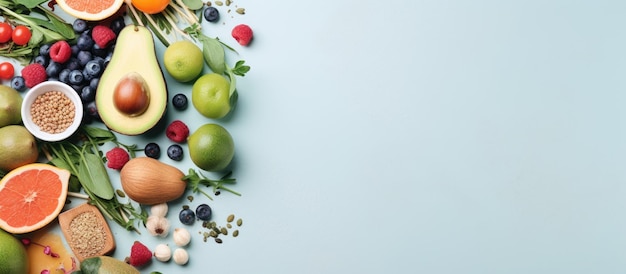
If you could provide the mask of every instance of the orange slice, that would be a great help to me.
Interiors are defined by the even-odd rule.
[[[57,4],[67,13],[75,17],[89,21],[99,21],[110,17],[118,11],[124,2],[124,0],[99,0],[95,1],[91,0],[56,0]]]
[[[20,234],[31,232],[46,226],[58,216],[64,205],[67,197],[68,185],[70,175],[69,171],[47,164],[37,163],[33,163],[22,166],[11,171],[0,181],[0,227],[9,233]]]

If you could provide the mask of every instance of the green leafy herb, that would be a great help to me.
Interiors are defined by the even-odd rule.
[[[187,182],[190,189],[195,193],[200,193],[212,200],[211,196],[207,193],[201,189],[201,186],[212,187],[213,193],[215,193],[220,190],[224,190],[239,196],[241,196],[241,194],[224,186],[224,184],[232,184],[237,181],[233,178],[229,178],[232,173],[228,171],[228,173],[218,180],[214,180],[208,178],[202,174],[198,173],[193,169],[189,169],[189,174],[185,176],[182,180]]]
[[[72,174],[70,188],[71,192],[78,192],[81,188],[89,198],[89,203],[98,207],[102,213],[126,229],[136,231],[135,222],[146,222],[147,214],[143,208],[136,209],[130,202],[122,203],[117,199],[105,166],[100,147],[106,143],[110,143],[127,148],[131,153],[137,145],[127,145],[120,143],[111,131],[95,127],[82,126],[76,139],[50,143],[42,143],[41,146],[51,164],[61,168],[69,170]]]

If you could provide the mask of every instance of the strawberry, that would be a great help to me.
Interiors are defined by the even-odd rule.
[[[145,245],[138,241],[135,241],[132,247],[131,248],[130,258],[128,259],[128,263],[133,266],[138,267],[140,267],[145,265],[151,261],[153,255],[152,253]]]

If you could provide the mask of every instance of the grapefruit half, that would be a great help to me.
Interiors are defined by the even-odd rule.
[[[58,216],[64,205],[67,197],[68,186],[70,175],[69,171],[48,164],[36,163],[32,163],[17,168],[6,174],[0,182],[0,227],[6,231],[11,233],[18,234],[28,233],[43,227],[51,222]]]
[[[124,0],[99,0],[95,1],[85,0],[56,0],[57,4],[67,13],[77,18],[89,21],[99,21],[110,17],[118,11],[124,2]]]

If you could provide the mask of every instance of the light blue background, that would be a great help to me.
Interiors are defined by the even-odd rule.
[[[222,245],[201,242],[193,229],[189,272],[224,273],[626,273],[625,161],[626,151],[624,118],[626,54],[626,2],[611,0],[589,1],[490,1],[486,0],[400,1],[237,1],[233,3],[247,10],[246,16],[224,15],[222,24],[205,29],[236,46],[228,32],[233,25],[246,22],[255,30],[255,39],[249,48],[235,47],[253,70],[239,81],[240,104],[232,117],[218,122],[232,131],[237,147],[234,171],[242,197],[221,194],[212,204],[219,221],[232,212],[244,219],[240,237],[226,240]],[[208,121],[190,109],[183,113],[168,111],[167,120],[184,117],[192,129]],[[180,266],[154,262],[147,270],[180,273]],[[120,240],[115,256],[124,258],[132,242]],[[189,87],[170,80],[170,96]],[[117,230],[116,237],[134,239],[137,235]],[[176,224],[178,208],[173,204],[170,219]],[[141,240],[153,245],[159,242],[144,234]]]

